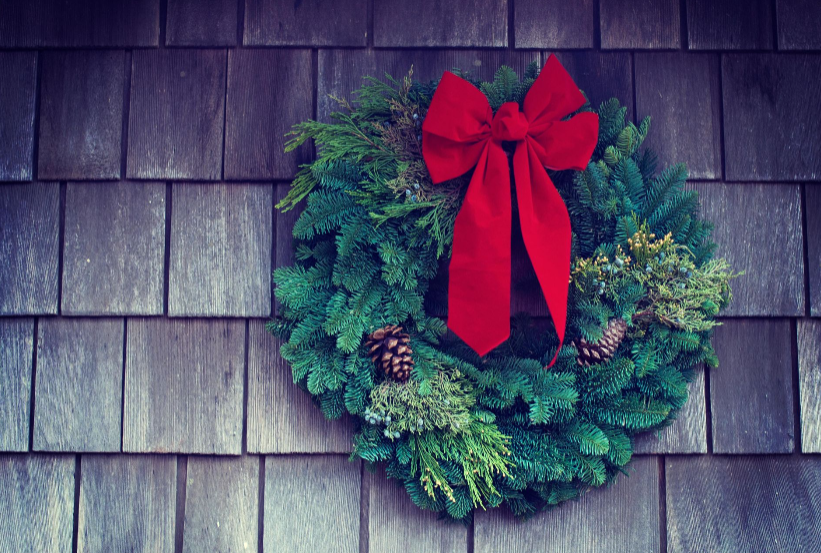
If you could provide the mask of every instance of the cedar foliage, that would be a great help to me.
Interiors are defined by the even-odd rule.
[[[516,515],[529,516],[612,480],[632,458],[632,435],[669,425],[688,398],[687,386],[698,363],[718,364],[709,341],[715,316],[731,299],[727,263],[711,259],[710,226],[699,218],[697,193],[683,190],[687,172],[681,164],[657,173],[655,156],[640,147],[650,128],[649,117],[636,126],[625,120],[625,109],[614,99],[599,106],[600,136],[593,158],[585,171],[551,173],[571,215],[573,270],[569,295],[567,339],[552,370],[543,370],[558,344],[553,327],[516,316],[509,340],[482,359],[459,340],[445,338],[445,322],[427,313],[426,300],[441,259],[449,257],[454,223],[470,175],[433,187],[421,157],[421,124],[437,83],[416,83],[409,74],[405,79],[367,80],[354,106],[343,100],[333,123],[306,122],[296,126],[289,149],[314,139],[319,157],[300,171],[281,207],[288,210],[304,199],[304,210],[295,225],[296,263],[275,272],[276,295],[283,307],[268,329],[284,338],[280,354],[292,366],[294,382],[309,392],[329,419],[351,413],[357,425],[353,454],[370,463],[385,463],[388,475],[402,483],[416,505],[468,523],[474,508],[507,505]],[[368,357],[364,337],[385,325],[401,325],[411,336],[415,365],[407,384],[387,382]],[[612,357],[603,363],[580,367],[572,339],[596,341],[614,316],[628,322],[627,335]],[[495,109],[507,101],[522,101],[539,70],[532,64],[521,82],[510,68],[501,67],[492,83],[476,83]]]

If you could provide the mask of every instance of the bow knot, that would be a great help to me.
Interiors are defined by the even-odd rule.
[[[529,126],[529,122],[525,116],[519,109],[519,104],[515,102],[507,102],[501,106],[493,118],[491,130],[492,137],[499,142],[504,141],[519,141],[524,139],[527,134]]]
[[[494,116],[486,97],[473,85],[449,72],[445,73],[432,99],[423,127],[423,155],[433,182],[438,183],[458,177],[474,169],[463,204],[454,224],[453,250],[450,265],[448,326],[481,356],[508,339],[510,331],[511,220],[510,170],[507,157],[501,145],[504,140],[516,142],[513,163],[522,236],[549,309],[559,338],[559,346],[549,366],[553,364],[564,339],[570,259],[571,226],[567,209],[545,170],[584,169],[598,141],[598,116],[588,112],[563,119],[584,104],[584,97],[556,58],[551,55],[525,98],[521,110],[517,102],[504,103]]]

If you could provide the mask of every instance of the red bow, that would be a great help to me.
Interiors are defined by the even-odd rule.
[[[483,93],[466,81],[449,72],[445,73],[434,95],[423,126],[423,155],[433,182],[438,183],[458,177],[475,168],[463,205],[455,220],[453,249],[449,279],[449,327],[480,355],[484,355],[507,339],[510,333],[511,213],[510,177],[508,161],[501,143],[508,140],[516,143],[513,165],[522,235],[553,320],[560,341],[557,356],[565,334],[571,239],[571,226],[566,206],[546,172],[545,167],[557,170],[585,168],[597,143],[598,116],[585,111],[566,121],[561,119],[584,105],[584,97],[557,59],[551,55],[524,100],[522,112],[515,101],[501,105],[495,116]]]

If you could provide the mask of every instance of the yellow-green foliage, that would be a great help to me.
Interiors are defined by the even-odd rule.
[[[432,498],[436,497],[437,491],[445,495],[450,502],[455,501],[452,488],[439,460],[449,461],[459,465],[474,507],[484,506],[482,498],[488,498],[499,494],[493,482],[494,476],[499,475],[505,478],[510,478],[510,452],[508,448],[509,438],[501,433],[495,424],[484,422],[474,417],[468,431],[456,433],[444,431],[433,431],[409,436],[409,443],[412,451],[411,468],[412,475],[419,475],[422,487]]]
[[[473,386],[458,370],[449,371],[441,370],[436,376],[423,382],[411,379],[405,383],[386,381],[372,389],[370,396],[371,401],[370,410],[375,413],[382,423],[386,420],[390,421],[387,428],[392,431],[417,433],[435,429],[458,433],[467,431],[473,417],[470,412],[476,401]]]

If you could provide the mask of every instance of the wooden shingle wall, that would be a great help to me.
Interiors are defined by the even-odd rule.
[[[0,0],[0,513],[0,552],[140,551],[144,552],[257,551],[427,552],[566,551],[739,552],[821,550],[821,101],[821,3],[814,0],[338,0],[122,0]],[[673,427],[635,440],[636,460],[615,485],[521,525],[502,510],[477,513],[473,527],[449,526],[416,509],[397,485],[349,460],[353,420],[328,422],[297,387],[263,324],[276,310],[270,271],[294,261],[290,230],[297,212],[278,213],[273,205],[286,194],[288,180],[314,153],[310,146],[284,153],[289,126],[308,117],[327,121],[337,105],[328,95],[349,96],[364,75],[405,74],[430,80],[457,66],[488,80],[502,63],[520,70],[554,52],[595,105],[616,95],[634,121],[653,116],[649,142],[664,163],[686,162],[722,255],[744,274],[734,282],[735,298],[713,340],[722,365],[690,383],[690,401]],[[531,268],[522,261],[515,263],[514,307],[544,315]]]

